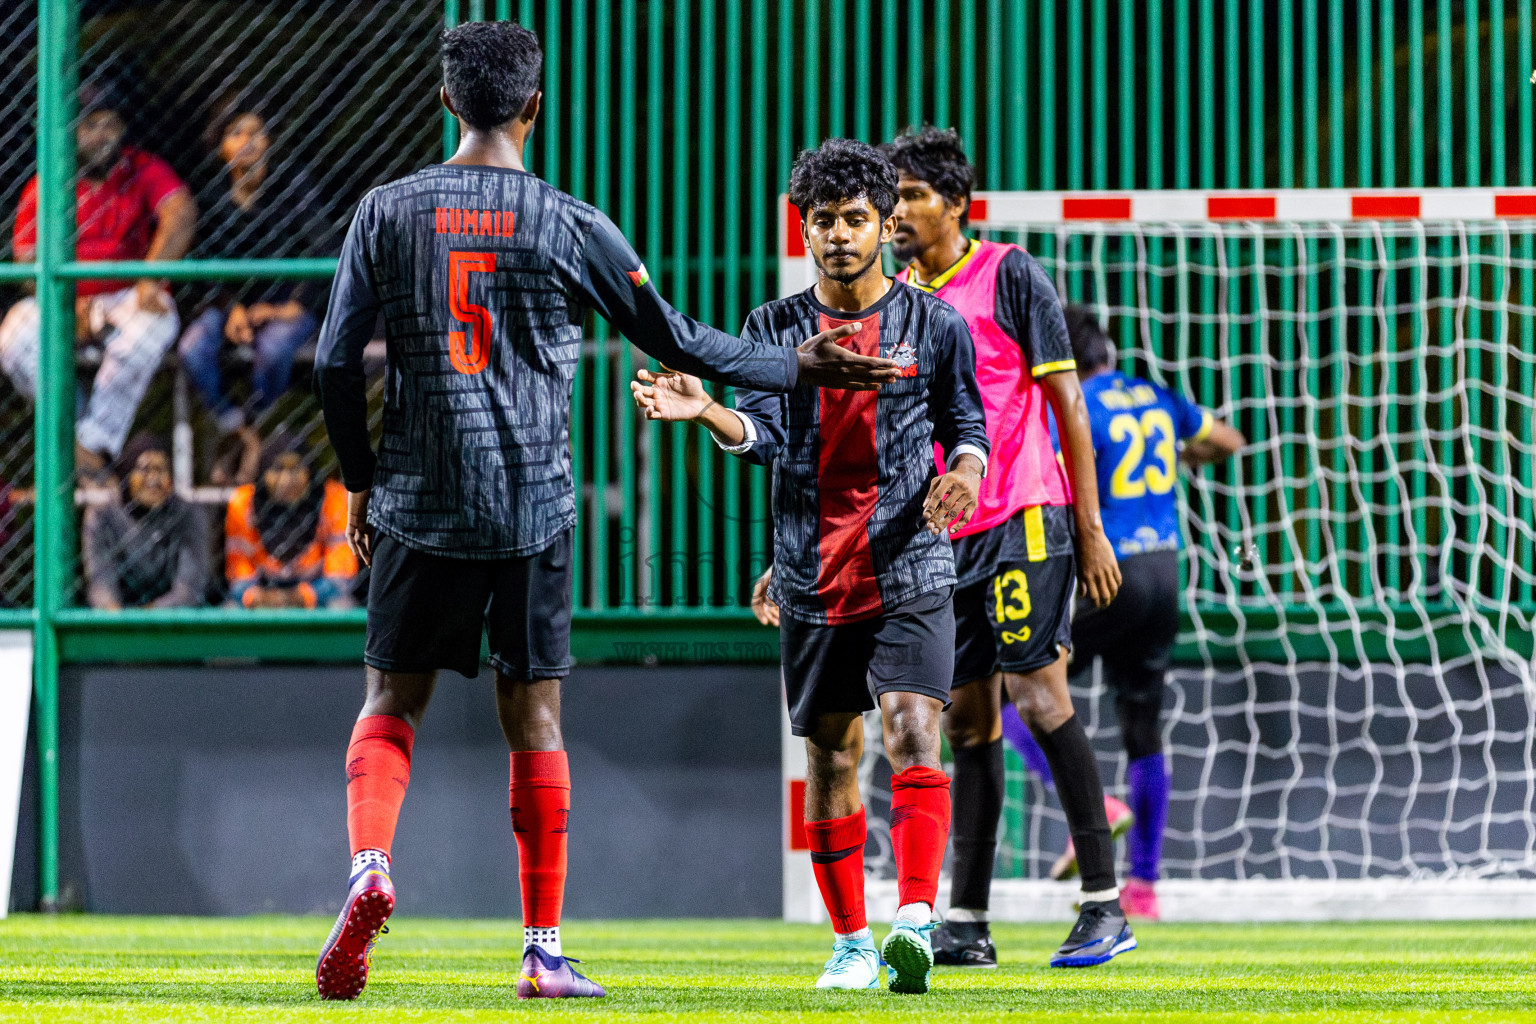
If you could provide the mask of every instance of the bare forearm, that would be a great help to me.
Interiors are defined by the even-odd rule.
[[[705,427],[726,444],[731,446],[740,445],[747,437],[740,417],[717,402],[711,401],[704,411],[694,418],[693,422]]]
[[[974,474],[979,480],[985,467],[981,460],[973,454],[967,452],[962,454],[948,467],[950,472],[968,472]]]
[[[1241,432],[1224,422],[1219,420],[1214,422],[1207,436],[1201,440],[1186,442],[1180,457],[1186,464],[1196,468],[1226,459],[1246,445],[1246,438]]]
[[[1056,417],[1063,458],[1072,487],[1074,512],[1079,532],[1102,529],[1091,429],[1086,404],[1074,375],[1063,372],[1045,377],[1047,394]]]
[[[166,197],[157,208],[157,227],[146,254],[146,261],[173,261],[181,259],[189,251],[194,233],[196,218],[196,205],[189,193],[179,192]]]

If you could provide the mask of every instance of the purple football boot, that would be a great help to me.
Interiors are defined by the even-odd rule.
[[[571,965],[579,961],[561,956],[553,956],[537,945],[531,945],[525,950],[516,992],[518,999],[543,998],[602,997],[607,994],[603,988],[574,969]]]
[[[371,864],[361,871],[354,878],[340,914],[319,956],[316,971],[318,992],[323,999],[354,999],[363,992],[371,962],[371,951],[395,906],[395,891],[387,871],[380,864]]]

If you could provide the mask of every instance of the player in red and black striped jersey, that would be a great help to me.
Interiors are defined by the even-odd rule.
[[[751,313],[743,336],[787,349],[804,332],[847,323],[860,327],[848,343],[858,351],[893,358],[901,374],[877,394],[798,388],[786,394],[739,390],[735,409],[722,408],[688,375],[643,373],[632,389],[650,418],[699,422],[729,451],[773,468],[774,569],[771,592],[780,609],[781,651],[793,732],[806,738],[808,761],[805,826],[813,867],[836,934],[834,952],[817,984],[821,988],[875,988],[879,958],[865,918],[863,860],[865,820],[856,774],[862,743],[861,713],[879,707],[892,770],[891,834],[898,876],[899,912],[882,946],[892,992],[926,992],[932,957],[933,906],[949,823],[949,781],[940,768],[940,716],[949,699],[955,641],[951,594],[956,578],[948,532],[970,517],[986,466],[988,444],[970,337],[963,319],[948,304],[885,276],[878,258],[895,225],[896,171],[872,146],[834,138],[796,160],[789,195],[803,215],[805,243],[818,266],[818,284],[800,294],[769,303]],[[945,473],[935,471],[934,441],[949,453]]]
[[[351,891],[317,965],[317,986],[326,998],[353,998],[365,985],[369,949],[394,905],[388,854],[408,779],[413,738],[441,667],[477,676],[482,635],[488,630],[500,721],[511,751],[511,809],[519,856],[526,943],[519,997],[602,995],[563,958],[558,926],[565,879],[569,776],[559,724],[560,679],[570,671],[570,546],[575,504],[569,445],[570,397],[588,310],[595,310],[651,355],[675,367],[752,389],[876,388],[899,372],[892,361],[855,354],[837,344],[852,328],[824,332],[799,347],[741,341],[681,315],[661,299],[636,254],[607,217],[525,171],[522,151],[539,109],[542,56],[534,34],[511,23],[470,23],[443,37],[444,103],[459,118],[463,141],[452,159],[376,189],[363,199],[347,236],[317,354],[315,382],[349,499],[348,541],[372,569],[368,599],[367,694],[348,752],[348,827],[354,858]],[[370,446],[362,352],[382,313],[387,344],[383,436],[377,455]]]

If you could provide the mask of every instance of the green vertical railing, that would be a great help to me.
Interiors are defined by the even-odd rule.
[[[34,522],[36,727],[39,758],[39,903],[44,910],[57,908],[59,895],[58,852],[59,822],[59,641],[54,622],[73,586],[74,544],[72,485],[74,445],[73,428],[73,358],[74,315],[71,284],[59,275],[59,269],[73,258],[75,218],[75,146],[69,128],[75,112],[77,13],[72,3],[43,3],[38,10],[38,245],[36,255],[36,290],[40,316],[39,383],[35,412],[35,477],[37,508]]]
[[[686,311],[734,329],[748,310],[776,294],[777,204],[796,151],[837,131],[880,142],[908,123],[958,125],[989,189],[1533,184],[1532,0],[1102,0],[1030,4],[1008,0],[752,0],[722,7],[703,0],[443,0],[443,22],[514,15],[546,44],[545,109],[528,154],[532,170],[613,214],[668,297]],[[1122,316],[1119,337],[1128,358],[1178,357],[1177,382],[1208,405],[1240,400],[1271,380],[1252,360],[1239,370],[1218,365],[1222,351],[1305,363],[1305,371],[1276,385],[1280,399],[1373,387],[1413,399],[1353,422],[1342,405],[1283,406],[1276,420],[1244,412],[1254,439],[1355,436],[1362,472],[1408,466],[1369,501],[1444,499],[1428,464],[1455,465],[1505,425],[1528,454],[1533,426],[1483,394],[1531,395],[1536,371],[1536,240],[1529,231],[1467,243],[1478,270],[1459,271],[1452,237],[1266,243],[1231,227],[1223,235],[1150,239],[1144,258],[1167,272],[1150,281],[1141,326]],[[5,268],[0,279],[33,278],[42,314],[42,388],[36,407],[34,607],[0,613],[0,622],[35,630],[43,902],[57,900],[57,668],[71,657],[176,660],[215,650],[354,658],[361,615],[265,616],[220,611],[118,617],[70,607],[76,576],[72,467],[72,280],[114,271],[73,261],[73,107],[77,58],[75,0],[37,0],[39,243],[34,266]],[[707,621],[730,637],[762,638],[739,607],[750,578],[771,558],[766,472],[732,462],[693,431],[638,424],[615,395],[643,358],[597,324],[580,366],[573,434],[582,480],[577,644],[606,630],[675,628],[690,638]],[[1318,457],[1331,474],[1247,510],[1258,524],[1319,507],[1357,508],[1345,478],[1354,454],[1332,443]],[[1126,264],[1140,258],[1130,240],[1035,233],[1029,240],[1045,260],[1066,259],[1071,297],[1091,297],[1093,252]],[[182,262],[152,269],[176,280],[329,275],[331,260]],[[1512,559],[1470,584],[1531,609],[1531,535],[1494,526],[1486,543],[1514,546]],[[1490,466],[1486,493],[1456,493],[1527,524],[1533,517],[1531,458]],[[1254,492],[1305,464],[1306,447],[1289,443],[1244,460],[1235,479]],[[1362,542],[1360,524],[1309,519],[1297,543],[1307,562]],[[1424,565],[1390,559],[1329,583],[1348,590],[1376,579],[1390,592],[1426,585]],[[1455,296],[1466,285],[1472,306],[1441,303],[1416,320],[1337,313],[1376,295],[1419,308],[1429,296]],[[1208,269],[1222,260],[1284,277],[1305,266],[1292,288],[1258,294],[1256,280],[1222,292]],[[1404,356],[1456,337],[1459,316],[1466,335],[1508,337],[1508,360],[1472,348],[1464,358]],[[1420,504],[1408,519],[1386,523],[1377,539],[1390,551],[1449,528]],[[1285,338],[1237,314],[1259,302],[1285,316],[1320,311]],[[1384,441],[1424,416],[1438,436],[1415,451]],[[420,126],[425,140],[451,154],[458,136],[449,117]],[[1102,276],[1123,309],[1135,305],[1129,268]],[[1337,351],[1376,354],[1348,381]],[[1470,380],[1462,405],[1424,397]],[[1199,510],[1238,527],[1240,511],[1228,503]],[[1202,594],[1219,589],[1209,560],[1193,581]],[[1457,554],[1451,568],[1469,573],[1487,560]],[[354,639],[329,646],[302,640],[325,632]],[[1268,599],[1248,589],[1232,598],[1256,609]],[[1416,260],[1414,275],[1382,270]]]

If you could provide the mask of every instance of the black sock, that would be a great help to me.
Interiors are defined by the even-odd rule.
[[[1031,730],[1049,763],[1075,848],[1084,892],[1098,892],[1116,887],[1113,846],[1104,806],[1104,796],[1095,755],[1081,723],[1075,715],[1050,733]]]
[[[950,906],[960,909],[982,911],[988,910],[997,843],[997,831],[1004,800],[1004,767],[1003,746],[1001,738],[985,744],[966,748],[953,748],[954,768],[951,784],[952,808],[951,836],[954,850]]]

